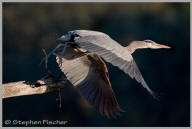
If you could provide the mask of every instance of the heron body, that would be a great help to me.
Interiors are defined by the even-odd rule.
[[[75,31],[70,31],[66,34],[57,39],[65,44],[64,45],[67,49],[63,50],[63,48],[59,50],[57,58],[57,63],[60,64],[60,68],[66,75],[69,81],[79,90],[81,95],[92,105],[98,109],[101,114],[105,114],[109,119],[110,115],[114,117],[118,114],[118,111],[122,111],[119,106],[116,99],[110,83],[106,65],[102,59],[102,58],[106,61],[119,68],[127,74],[132,78],[135,78],[137,82],[141,83],[142,86],[147,89],[148,92],[156,99],[158,99],[156,94],[150,89],[142,76],[131,54],[137,49],[146,48],[158,49],[161,48],[171,48],[164,45],[158,44],[153,41],[149,40],[139,41],[134,41],[128,46],[124,47],[104,33],[96,31],[84,30],[73,30]],[[75,47],[65,45],[66,43],[70,43],[75,44]]]
[[[64,55],[63,56],[62,61],[62,65],[59,65],[60,69],[65,74],[67,78],[71,83],[79,92],[81,96],[88,101],[89,104],[94,106],[101,114],[105,114],[110,119],[110,115],[115,118],[119,113],[119,112],[123,110],[120,108],[113,91],[109,80],[108,71],[106,65],[102,59],[101,58],[101,57],[96,54],[88,52],[83,52],[80,50],[70,46],[68,46]],[[56,59],[57,63],[59,64],[60,60],[60,56],[57,56]],[[60,54],[60,52],[57,53]]]

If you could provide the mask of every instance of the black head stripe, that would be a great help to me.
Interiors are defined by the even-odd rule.
[[[154,41],[150,40],[143,40],[147,43],[152,43]]]

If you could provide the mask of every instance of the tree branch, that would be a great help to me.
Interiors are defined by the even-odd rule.
[[[30,84],[25,81],[21,81],[8,83],[2,85],[2,98],[5,98],[14,97],[27,95],[42,94],[50,92],[57,91],[61,88],[63,88],[67,85],[66,80],[67,79],[63,76],[62,76],[58,79],[56,79],[53,75],[49,73],[50,74],[48,74],[39,80],[34,83],[35,84]]]

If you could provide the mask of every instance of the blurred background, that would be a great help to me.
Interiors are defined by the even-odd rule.
[[[124,46],[135,40],[144,40],[149,39],[172,47],[172,49],[166,50],[161,49],[157,50],[145,49],[136,51],[133,56],[143,76],[151,89],[161,94],[161,101],[154,100],[146,90],[138,83],[116,67],[108,63],[109,74],[112,86],[120,106],[126,112],[116,119],[112,119],[108,120],[106,117],[102,116],[83,99],[73,88],[69,87],[62,90],[62,109],[59,109],[57,100],[58,92],[40,95],[27,96],[3,99],[3,120],[53,120],[68,121],[67,125],[29,125],[32,126],[58,126],[87,127],[93,126],[98,127],[113,127],[117,126],[136,127],[171,127],[190,126],[190,3],[3,3],[3,83],[25,80],[31,82],[33,82],[45,75],[47,71],[45,70],[44,65],[38,65],[44,56],[42,50],[43,47],[47,53],[57,46],[56,38],[64,34],[68,31],[78,29],[86,29],[100,31],[108,34],[115,40]],[[49,60],[48,68],[51,72],[58,75],[59,69],[55,62],[54,55]],[[4,126],[16,126],[14,125],[3,125]]]

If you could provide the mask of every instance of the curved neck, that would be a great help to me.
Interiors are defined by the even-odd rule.
[[[131,54],[135,51],[135,50],[144,48],[148,48],[148,47],[145,42],[141,41],[134,41],[132,42],[126,47]]]

